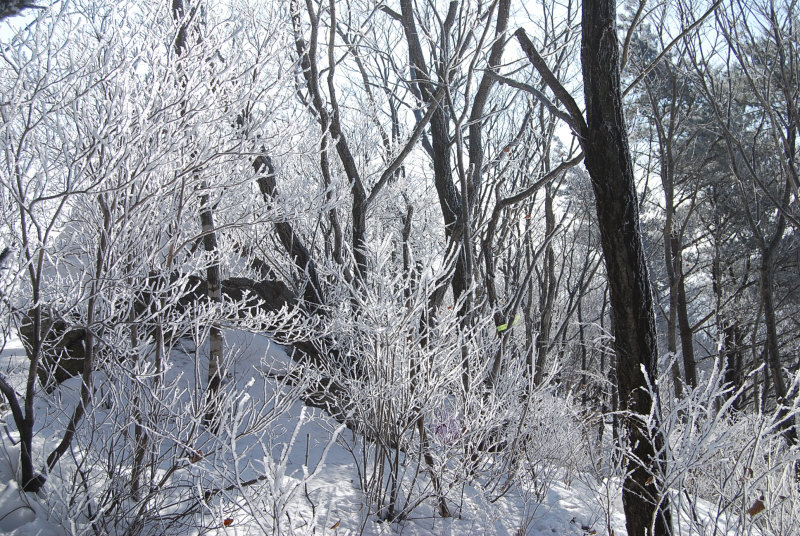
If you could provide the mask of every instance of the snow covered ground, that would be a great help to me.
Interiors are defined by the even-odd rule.
[[[192,436],[196,450],[187,449],[169,477],[175,484],[175,504],[181,504],[193,488],[217,486],[217,492],[188,520],[173,526],[172,533],[244,535],[268,533],[358,535],[533,535],[626,535],[618,481],[573,474],[569,482],[552,481],[539,502],[532,491],[516,485],[498,501],[490,502],[476,489],[466,485],[457,504],[451,504],[455,516],[446,519],[436,516],[434,500],[427,500],[401,522],[387,523],[368,513],[360,486],[355,434],[317,410],[280,395],[281,390],[291,396],[297,394],[270,377],[293,366],[283,349],[261,336],[228,330],[225,342],[237,358],[230,363],[228,382],[239,394],[232,405],[240,410],[239,434],[223,428],[224,442],[217,442],[205,432]],[[93,531],[87,519],[69,519],[78,509],[68,504],[76,482],[66,480],[75,471],[55,469],[40,495],[21,492],[15,480],[18,454],[17,433],[6,406],[0,448],[0,533],[19,536],[68,534]],[[34,452],[41,468],[43,459],[56,443],[77,399],[78,380],[70,380],[51,393],[38,396]],[[200,353],[188,342],[173,351],[171,367],[165,381],[191,405],[191,397],[205,371]],[[9,342],[0,357],[0,367],[21,392],[27,360],[18,341]],[[709,535],[714,533],[713,506],[702,502],[699,510],[683,513],[680,534],[699,534],[698,526],[705,524]],[[97,372],[96,406],[82,426],[94,426],[101,431],[114,423],[103,423],[110,413],[109,405],[125,398],[105,402],[103,375]],[[88,458],[76,448],[60,462],[71,468]],[[262,423],[241,424],[244,414],[261,407]],[[231,486],[229,481],[214,482],[214,475],[235,475],[239,482],[254,481],[246,486]],[[705,517],[707,523],[689,525],[688,515]],[[162,501],[165,518],[176,508]],[[84,437],[77,445],[91,445]],[[96,486],[109,486],[108,482],[94,482]],[[60,410],[53,409],[57,400]]]

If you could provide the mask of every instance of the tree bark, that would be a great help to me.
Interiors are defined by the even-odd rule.
[[[671,81],[670,92],[671,103],[667,125],[660,115],[660,110],[657,98],[653,93],[649,85],[647,89],[659,142],[660,176],[665,200],[665,221],[663,233],[665,264],[669,285],[668,342],[668,350],[672,356],[677,352],[677,334],[680,334],[682,357],[684,365],[684,380],[690,388],[696,387],[696,369],[693,348],[693,335],[689,321],[685,288],[685,279],[683,270],[681,233],[676,229],[675,214],[675,166],[674,151],[677,98],[678,88],[673,74],[669,72]],[[682,388],[678,363],[674,360],[673,367],[674,388],[676,397],[682,396]]]
[[[664,440],[659,432],[651,433],[645,421],[656,403],[649,393],[656,387],[658,357],[654,313],[649,279],[642,244],[634,174],[623,112],[619,70],[619,53],[616,32],[616,0],[584,0],[582,7],[582,41],[581,54],[587,126],[581,141],[585,155],[585,164],[592,181],[608,280],[615,337],[614,345],[617,358],[617,376],[620,405],[630,413],[626,423],[630,452],[627,458],[628,470],[623,489],[623,504],[629,536],[657,536],[671,534],[671,516],[668,500],[660,495],[661,481],[665,462],[662,447]]]
[[[658,431],[658,407],[648,424],[647,420],[657,402],[656,383],[658,358],[654,310],[641,236],[638,205],[632,161],[623,113],[619,53],[616,31],[616,0],[584,0],[582,7],[582,36],[581,57],[586,113],[585,120],[578,105],[552,72],[522,29],[515,32],[524,52],[567,113],[566,120],[580,140],[595,196],[596,208],[609,288],[615,352],[617,357],[616,372],[620,408],[628,414],[624,424],[629,444],[626,459],[628,472],[623,483],[623,504],[629,536],[663,536],[671,534],[671,516],[668,498],[662,495],[664,467],[663,435]]]
[[[307,279],[303,287],[303,300],[308,312],[313,314],[319,311],[324,303],[324,296],[319,278],[316,270],[316,266],[309,251],[299,236],[295,232],[290,222],[276,221],[274,227],[279,240],[300,273],[304,275]],[[271,158],[265,153],[255,158],[252,164],[254,170],[258,175],[257,181],[263,200],[267,203],[271,203],[277,194],[275,171]]]
[[[544,264],[539,279],[539,308],[537,326],[538,336],[536,340],[536,359],[534,379],[534,385],[540,385],[543,381],[547,355],[552,343],[551,338],[553,311],[557,287],[557,282],[555,272],[555,255],[551,238],[555,230],[555,215],[553,205],[553,194],[551,186],[547,184],[545,195],[545,235],[548,239],[543,260]]]
[[[314,12],[311,3],[306,3],[311,27],[311,33],[308,43],[302,38],[298,2],[292,2],[293,15],[292,20],[296,50],[311,100],[310,105],[322,129],[324,146],[327,149],[326,137],[330,136],[350,185],[352,197],[351,205],[352,227],[352,248],[355,265],[356,284],[365,283],[367,258],[365,249],[366,245],[366,223],[367,195],[346,135],[342,127],[339,107],[334,86],[334,74],[336,63],[333,56],[336,21],[335,2],[331,1],[328,7],[330,19],[330,37],[328,45],[328,56],[329,60],[327,80],[329,103],[324,102],[319,82],[320,74],[317,62],[317,52],[319,28],[318,12]],[[332,219],[332,225],[337,226],[338,222]],[[325,162],[323,170],[328,166]]]
[[[93,374],[95,366],[95,356],[98,349],[94,339],[103,340],[103,333],[101,328],[96,338],[94,333],[97,328],[94,324],[99,293],[99,288],[102,284],[107,261],[107,256],[111,235],[112,224],[111,213],[103,196],[99,195],[97,199],[100,210],[103,215],[103,224],[97,249],[93,278],[90,285],[90,292],[87,304],[85,347],[85,353],[81,378],[80,398],[60,442],[47,457],[46,466],[48,472],[52,471],[56,463],[70,447],[78,426],[91,402],[93,391]]]
[[[787,405],[789,393],[783,376],[778,342],[777,325],[773,292],[774,280],[774,258],[777,241],[775,241],[763,250],[760,271],[760,296],[764,313],[764,322],[766,330],[766,339],[764,351],[765,359],[772,381],[776,395],[777,413],[776,418],[788,444],[792,446],[797,445],[798,441],[795,418],[789,411]],[[784,231],[780,228],[780,233],[776,232],[776,236],[782,236]],[[781,223],[785,220],[781,217]]]
[[[683,268],[682,251],[679,238],[673,235],[671,242],[671,247],[673,254],[673,259],[675,267],[676,287],[677,294],[676,298],[678,329],[680,336],[683,362],[684,366],[684,377],[688,386],[691,388],[697,387],[697,376],[693,345],[693,333],[690,322],[688,312],[688,305],[685,287],[685,276]]]
[[[460,223],[462,197],[456,189],[452,175],[451,154],[450,150],[451,139],[448,128],[448,112],[444,102],[435,108],[430,122],[434,176],[434,180],[444,220],[446,236],[450,239]],[[412,0],[400,0],[401,14],[401,21],[406,38],[411,66],[412,91],[428,106],[435,102],[437,84],[446,84],[448,80],[442,79],[434,82],[425,61],[414,17]],[[467,289],[467,271],[465,255],[462,249],[457,258],[455,272],[451,281],[455,303]],[[454,18],[450,14],[457,3],[451,1],[448,16],[444,22],[443,35],[447,35]],[[446,58],[445,51],[441,51],[441,57]]]

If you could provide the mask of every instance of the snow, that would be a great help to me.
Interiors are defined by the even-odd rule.
[[[0,458],[0,534],[6,534],[10,536],[63,536],[67,533],[56,523],[49,519],[48,512],[36,495],[22,492],[19,488],[15,478],[15,474],[18,457],[18,448],[8,445],[7,437],[1,447]]]
[[[198,517],[196,534],[229,535],[261,534],[268,530],[289,534],[383,535],[400,534],[409,536],[482,534],[503,536],[588,535],[626,535],[618,478],[598,479],[591,475],[573,475],[568,482],[553,480],[538,501],[533,489],[522,485],[512,486],[502,498],[490,503],[479,489],[466,485],[460,503],[452,505],[456,517],[444,519],[434,515],[435,506],[431,500],[423,503],[404,521],[389,524],[367,515],[363,493],[359,489],[358,467],[351,449],[357,440],[353,433],[318,410],[306,407],[299,401],[274,398],[279,388],[276,380],[262,372],[267,370],[275,374],[288,372],[294,365],[283,349],[263,336],[229,330],[224,334],[232,359],[227,380],[242,394],[236,400],[237,411],[243,414],[260,407],[275,406],[264,434],[230,435],[230,443],[221,447],[205,432],[193,462],[181,465],[172,478],[199,482],[198,473],[235,475],[242,481],[262,478],[247,494],[233,489],[219,494],[219,500],[209,501],[207,511]],[[15,480],[18,452],[13,421],[7,412],[0,447],[0,534],[53,536],[74,533],[58,505],[56,486],[69,484],[55,471],[39,495],[21,492]],[[52,448],[78,397],[78,379],[71,379],[51,394],[38,397],[35,454],[41,457]],[[184,341],[174,349],[166,383],[182,387],[186,396],[206,370],[194,358],[205,354],[202,346],[197,353],[190,341]],[[25,359],[18,341],[10,341],[0,357],[0,366],[19,388]],[[260,507],[247,501],[268,500],[277,519],[259,519],[247,513]],[[695,515],[712,520],[714,506],[701,501]],[[680,534],[693,534],[684,511]],[[92,419],[101,421],[105,411],[99,402]],[[103,386],[103,372],[96,373],[95,382]],[[52,400],[60,401],[59,411],[53,412]],[[709,535],[714,529],[706,522]]]

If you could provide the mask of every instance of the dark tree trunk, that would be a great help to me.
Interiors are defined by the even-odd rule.
[[[224,343],[222,330],[215,322],[209,328],[209,351],[208,384],[206,395],[204,423],[216,427],[217,424],[212,423],[216,414],[217,397],[223,375],[221,368]],[[201,181],[201,199],[200,218],[204,251],[215,257],[217,253],[217,241],[213,218],[213,210],[210,201],[209,188],[207,182]],[[187,16],[184,0],[172,0],[172,11],[173,17],[179,28],[173,46],[176,57],[180,58],[186,53],[187,45],[188,27],[197,7],[193,6],[193,11]],[[206,267],[207,294],[211,303],[216,304],[221,303],[221,282],[219,261],[215,259]],[[182,86],[187,83],[182,73],[181,80]]]
[[[32,324],[32,335],[25,346],[29,359],[25,393],[22,408],[15,389],[8,382],[0,372],[0,390],[7,400],[20,436],[19,472],[21,489],[26,492],[38,492],[44,484],[46,479],[34,470],[32,444],[35,418],[34,407],[34,400],[36,392],[36,381],[39,369],[42,365],[44,344],[47,334],[42,332],[44,310],[41,300],[41,281],[44,258],[44,251],[39,248],[38,255],[31,252],[27,230],[27,218],[25,209],[20,204],[21,242],[31,287],[31,295],[34,306],[29,317],[23,319],[23,324]],[[0,257],[4,260],[9,251],[6,247]]]
[[[460,219],[462,198],[457,190],[452,176],[451,153],[451,138],[448,127],[449,114],[443,101],[435,110],[431,118],[430,124],[434,181],[444,220],[446,236],[450,238],[461,223]],[[436,99],[435,95],[437,86],[425,61],[414,17],[413,4],[411,0],[400,0],[401,19],[408,46],[409,56],[412,69],[412,91],[429,107]],[[458,301],[467,289],[467,269],[463,248],[457,258],[452,283],[454,302]],[[443,35],[447,36],[455,14],[453,8],[458,5],[451,1],[449,14],[444,23]],[[447,83],[443,73],[439,73],[439,83]],[[441,50],[441,57],[446,58],[446,50]],[[467,312],[460,311],[461,317]]]
[[[44,482],[44,478],[36,474],[33,468],[32,443],[34,422],[35,416],[33,410],[33,394],[35,390],[34,383],[41,360],[42,348],[41,326],[42,322],[42,307],[39,303],[39,296],[38,279],[31,278],[34,282],[33,301],[37,304],[33,313],[34,338],[31,353],[31,359],[26,392],[24,417],[18,418],[16,423],[20,434],[20,465],[22,490],[29,492],[38,492]],[[12,397],[7,397],[11,403]]]
[[[687,384],[692,388],[697,387],[697,379],[696,366],[693,348],[693,332],[690,323],[688,312],[688,305],[685,287],[685,275],[683,271],[682,248],[680,245],[680,239],[676,236],[671,237],[671,248],[673,252],[673,260],[675,264],[676,285],[677,297],[676,295],[677,316],[679,332],[680,336],[685,379]]]
[[[656,330],[650,284],[642,244],[634,176],[623,112],[619,73],[619,53],[615,27],[616,5],[614,0],[584,0],[582,7],[582,46],[581,53],[586,109],[586,130],[581,133],[586,165],[593,187],[609,286],[617,360],[617,379],[621,407],[631,414],[626,423],[629,443],[628,472],[622,492],[628,536],[665,535],[671,534],[671,518],[668,501],[659,495],[664,462],[662,449],[663,437],[657,432],[654,436],[638,416],[647,417],[656,401],[649,394],[648,385],[655,387],[657,360]]]
[[[763,251],[760,269],[760,292],[764,314],[764,320],[766,331],[766,341],[764,350],[765,360],[775,391],[777,407],[777,419],[781,430],[789,445],[797,445],[798,441],[796,428],[795,417],[791,415],[787,406],[788,390],[783,375],[778,342],[777,325],[773,292],[774,278],[774,251],[777,241],[776,241]],[[783,236],[782,228],[780,234],[775,236]]]
[[[680,367],[676,358],[677,350],[677,294],[672,292],[672,286],[670,283],[669,308],[667,322],[667,350],[671,360],[671,373],[673,381],[674,394],[677,400],[683,396],[682,380],[681,378]],[[669,265],[669,259],[666,264]]]
[[[95,338],[99,341],[103,341],[103,333],[102,326],[95,326],[95,317],[99,291],[98,287],[103,278],[106,267],[108,249],[111,237],[112,221],[111,213],[103,196],[99,195],[97,199],[100,210],[103,215],[103,228],[101,232],[95,260],[94,277],[91,286],[90,296],[88,300],[85,333],[85,351],[81,380],[80,398],[76,407],[59,443],[47,457],[46,465],[48,473],[53,470],[57,462],[70,447],[78,426],[91,402],[93,393],[92,375],[95,367],[95,357],[97,350]],[[98,330],[96,338],[94,330]]]
[[[282,245],[300,273],[308,279],[303,286],[302,296],[306,307],[312,314],[319,311],[324,302],[324,296],[318,275],[316,271],[316,266],[309,251],[301,239],[294,231],[293,227],[289,222],[277,221],[274,226],[277,235]],[[254,159],[252,166],[258,175],[257,182],[263,199],[267,204],[271,203],[277,194],[277,189],[274,166],[270,157],[266,155],[260,155]]]
[[[671,354],[677,351],[677,336],[680,336],[682,360],[684,367],[684,380],[690,389],[697,386],[696,367],[693,348],[693,334],[688,313],[688,305],[685,287],[685,275],[683,271],[682,251],[679,238],[671,230],[671,225],[667,224],[664,235],[667,272],[669,281],[669,293],[668,350]],[[675,380],[675,392],[677,398],[681,396],[680,374],[673,371],[673,376]],[[677,360],[673,366],[678,367]]]
[[[556,225],[553,204],[553,194],[551,186],[547,184],[545,200],[545,235],[548,239],[544,256],[544,263],[539,280],[539,319],[537,323],[538,336],[536,340],[536,359],[534,379],[534,385],[539,385],[543,382],[547,355],[551,345],[552,318],[557,286],[557,280],[555,274],[555,255],[551,238],[555,230]]]
[[[7,17],[17,15],[22,11],[29,8],[42,8],[31,0],[0,0],[0,21]]]
[[[712,279],[712,287],[715,303],[715,321],[720,343],[718,357],[724,366],[724,382],[735,391],[741,388],[744,378],[744,359],[745,333],[733,315],[729,315],[723,308],[725,298],[720,246],[723,240],[720,235],[720,230],[722,226],[722,219],[716,209],[717,197],[717,190],[712,186],[712,196],[714,209],[713,232],[714,250],[711,273]],[[739,410],[745,409],[746,401],[746,396],[743,392],[734,402],[734,409]],[[757,396],[752,396],[755,401]],[[734,303],[738,304],[738,300]]]
[[[653,114],[652,118],[658,137],[661,182],[664,193],[665,221],[663,236],[665,263],[669,285],[668,350],[674,356],[677,350],[677,334],[680,333],[681,347],[685,373],[684,380],[691,389],[697,386],[693,346],[693,333],[689,322],[682,257],[683,248],[682,239],[682,227],[676,223],[675,208],[676,165],[675,160],[677,113],[684,103],[680,96],[683,87],[679,84],[677,78],[672,72],[668,70],[669,92],[670,105],[663,118],[658,95],[654,95],[654,88],[645,80],[646,88]],[[682,388],[678,363],[674,361],[672,370],[676,397],[682,396]]]
[[[209,352],[208,383],[206,395],[206,410],[203,421],[214,429],[220,424],[215,422],[219,400],[219,392],[223,376],[222,361],[224,346],[223,332],[217,323],[213,323],[209,328]],[[209,255],[217,256],[217,241],[209,195],[206,191],[201,198],[201,211],[200,216],[202,228],[204,249]],[[213,259],[206,269],[207,292],[209,300],[212,304],[222,304],[220,267],[218,259]],[[204,181],[203,188],[208,189]]]
[[[663,435],[657,431],[652,433],[646,421],[658,399],[650,396],[655,393],[658,359],[654,310],[641,238],[635,180],[623,113],[619,53],[616,32],[616,0],[584,0],[582,7],[582,40],[581,57],[586,113],[585,119],[576,102],[550,70],[522,28],[515,32],[524,52],[567,112],[563,117],[579,137],[594,191],[598,221],[608,280],[616,358],[616,375],[620,409],[626,410],[625,430],[629,444],[626,459],[628,473],[623,484],[623,504],[629,536],[661,536],[671,534],[671,514],[667,497],[662,495],[664,466]],[[658,428],[658,410],[650,424]]]
[[[725,383],[735,391],[741,388],[744,376],[743,371],[743,353],[742,348],[744,344],[744,334],[738,325],[733,321],[726,321],[722,330],[722,341],[720,349],[720,355],[725,368],[724,379]],[[744,409],[745,403],[744,394],[736,399],[733,406],[735,410],[740,410]]]
[[[323,142],[327,149],[327,142],[325,137],[330,136],[351,187],[352,201],[351,209],[352,221],[352,248],[355,265],[356,284],[366,283],[366,223],[367,195],[346,135],[342,127],[340,113],[333,82],[336,63],[332,61],[333,39],[329,43],[329,61],[327,80],[329,101],[325,103],[319,82],[320,72],[317,63],[317,51],[319,27],[319,12],[314,13],[310,3],[306,3],[311,25],[311,35],[307,44],[301,34],[302,25],[299,18],[298,3],[292,1],[292,22],[295,35],[295,45],[304,77],[311,99],[310,105],[323,131]],[[336,26],[335,2],[330,2],[328,8],[332,27]],[[324,181],[329,182],[327,157],[323,156],[323,171]],[[330,211],[331,222],[335,229],[338,225],[338,221],[335,217],[335,211]]]

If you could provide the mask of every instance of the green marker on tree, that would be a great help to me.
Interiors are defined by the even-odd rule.
[[[499,333],[507,330],[517,324],[519,320],[519,314],[516,314],[513,322],[512,322],[509,327],[509,323],[503,324],[497,327],[497,330]]]

